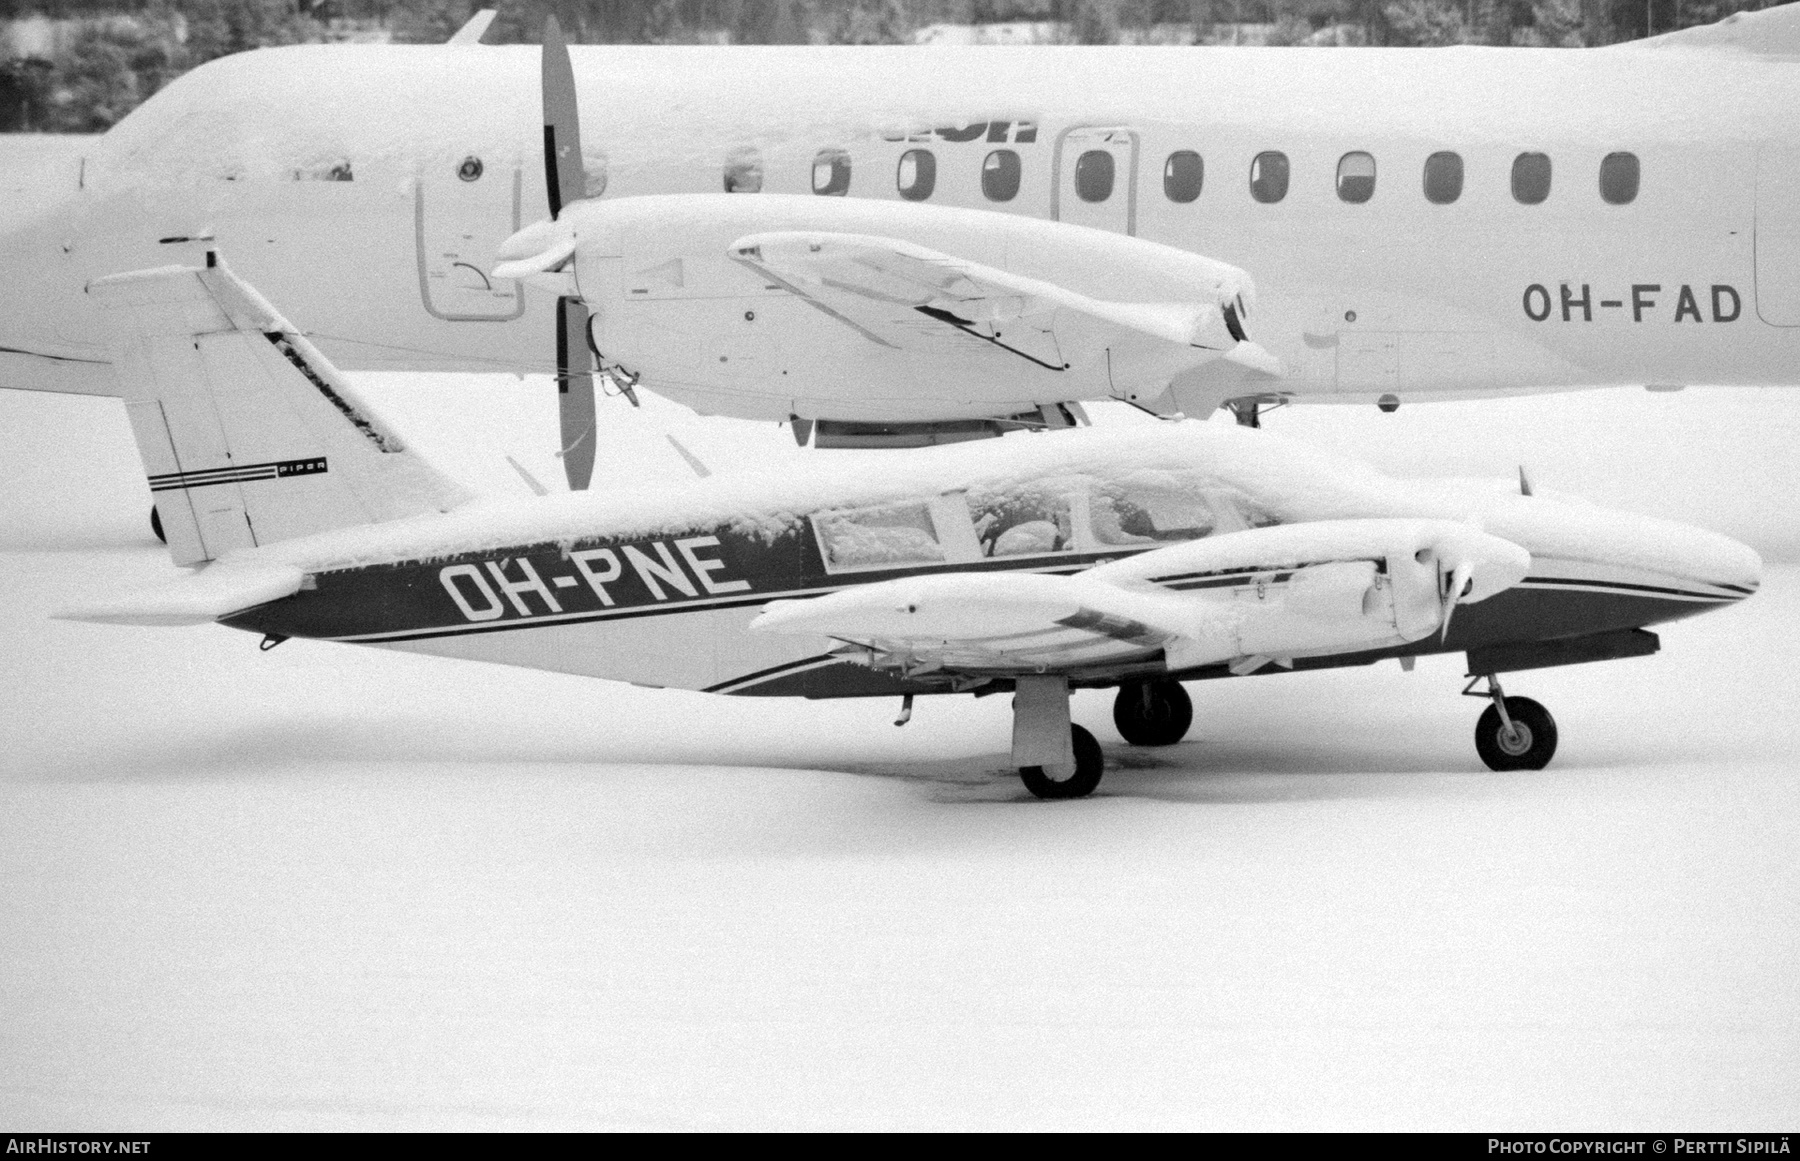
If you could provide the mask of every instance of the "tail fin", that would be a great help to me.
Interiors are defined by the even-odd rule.
[[[210,252],[205,269],[174,266],[110,276],[91,283],[87,290],[112,317],[119,384],[172,555],[178,564],[194,564],[248,548],[323,531],[447,510],[471,499],[470,494],[411,452],[313,345]]]

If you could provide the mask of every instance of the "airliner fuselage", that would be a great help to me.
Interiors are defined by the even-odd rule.
[[[1684,50],[1052,48],[844,48],[575,47],[573,54],[590,188],[602,200],[668,194],[841,196],[1020,215],[1133,236],[1243,268],[1257,283],[1253,337],[1283,365],[1269,393],[1345,401],[1464,397],[1611,384],[1788,385],[1800,379],[1800,67],[1789,62]],[[183,77],[81,153],[57,195],[11,226],[0,306],[0,386],[113,393],[105,337],[81,288],[106,273],[195,259],[194,238],[221,249],[340,365],[361,370],[534,371],[554,366],[552,296],[492,275],[497,247],[546,211],[536,47],[301,46],[227,57]],[[738,383],[647,385],[706,411],[769,418],[831,414],[833,392],[856,400],[860,383],[793,390],[749,377]],[[992,414],[993,401],[970,397],[965,414]],[[705,297],[705,290],[674,286],[668,297]]]

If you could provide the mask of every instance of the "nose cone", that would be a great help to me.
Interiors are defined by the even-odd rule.
[[[1568,578],[1587,584],[1613,583],[1649,596],[1663,594],[1685,600],[1735,601],[1755,593],[1762,579],[1762,559],[1752,548],[1727,536],[1677,522],[1546,498],[1516,498],[1502,511],[1490,512],[1484,523],[1489,531],[1527,546],[1534,559],[1532,574],[1535,579]]]

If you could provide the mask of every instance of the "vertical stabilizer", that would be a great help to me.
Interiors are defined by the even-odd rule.
[[[312,344],[255,291],[210,254],[206,268],[172,266],[105,277],[87,287],[113,325],[115,371],[172,555],[179,564],[195,564],[250,547],[339,528],[449,510],[471,498],[464,489],[415,456]]]

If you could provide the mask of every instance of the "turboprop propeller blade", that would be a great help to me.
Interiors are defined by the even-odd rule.
[[[588,341],[589,310],[578,298],[558,297],[556,312],[557,381],[559,394],[559,416],[564,470],[571,490],[585,490],[591,481],[596,449],[596,419],[593,378],[594,367]],[[541,76],[544,120],[543,141],[548,208],[552,219],[559,218],[565,203],[586,197],[588,185],[581,148],[578,105],[571,61],[558,21],[553,15],[546,19],[542,48]]]

